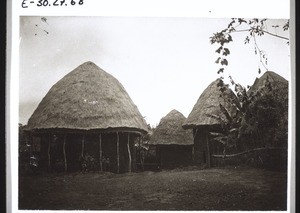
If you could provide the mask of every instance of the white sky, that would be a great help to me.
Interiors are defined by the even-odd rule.
[[[81,64],[87,61],[92,61],[119,80],[148,123],[154,126],[158,124],[161,118],[173,109],[177,109],[187,117],[204,89],[214,80],[218,77],[217,72],[219,66],[214,62],[218,56],[215,52],[217,46],[210,44],[209,39],[213,33],[222,30],[229,24],[229,19],[188,18],[122,17],[47,17],[47,24],[41,21],[41,17],[20,17],[20,62],[19,85],[19,100],[20,107],[19,122],[25,124],[39,103],[53,85],[65,75]],[[245,33],[236,33],[233,38],[234,42],[230,46],[229,66],[225,69],[235,80],[245,86],[253,83],[258,74],[259,59],[254,53],[254,48],[252,44],[244,45]],[[261,48],[267,51],[269,69],[290,80],[290,68],[289,47],[284,40],[273,38],[267,35],[261,38],[258,42]],[[268,29],[274,32],[272,25],[282,25],[287,20],[269,20]],[[288,32],[284,32],[284,36],[288,37]],[[43,30],[49,31],[48,36]]]

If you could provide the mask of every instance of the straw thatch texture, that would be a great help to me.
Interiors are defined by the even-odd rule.
[[[221,110],[220,105],[221,104],[226,108],[230,115],[236,114],[236,107],[231,102],[238,104],[237,98],[230,88],[226,85],[226,90],[223,94],[217,85],[221,79],[217,79],[208,86],[204,91],[199,98],[185,122],[184,121],[183,127],[184,129],[193,128],[197,126],[219,125],[223,122],[227,121],[227,118]],[[220,96],[222,93],[222,97]]]
[[[268,71],[264,73],[260,78],[256,78],[255,82],[253,84],[247,92],[249,94],[257,92],[257,91],[263,89],[261,88],[265,87],[266,81],[269,81],[273,87],[283,87],[287,86],[288,82],[286,79],[279,75],[274,72],[270,71]]]
[[[172,110],[172,111],[168,113],[165,117],[163,117],[153,133],[149,142],[149,144],[154,145],[172,145],[170,144],[179,145],[192,145],[193,143],[192,132],[188,130],[183,130],[182,125],[186,118],[185,118],[183,114],[182,114],[176,110]]]
[[[120,128],[128,128],[144,132],[147,132],[147,126],[145,121],[125,90],[118,80],[104,71],[92,62],[86,62],[75,69],[65,76],[52,87],[40,103],[28,122],[27,130],[62,128],[65,129],[86,130],[97,129]]]

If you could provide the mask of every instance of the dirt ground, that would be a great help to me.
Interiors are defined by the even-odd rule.
[[[148,171],[137,173],[118,174],[95,172],[85,173],[57,174],[22,176],[19,179],[19,209],[67,210],[286,210],[287,206],[286,198],[287,194],[286,182],[287,180],[286,173],[270,171],[259,169],[240,167],[214,168],[202,170],[192,167],[177,169],[169,171],[153,172]]]

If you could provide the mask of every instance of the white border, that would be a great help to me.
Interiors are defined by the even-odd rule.
[[[39,15],[46,16],[50,15],[61,16],[127,16],[154,17],[201,17],[212,18],[235,17],[254,18],[267,18],[288,19],[290,16],[290,5],[288,0],[253,0],[249,1],[241,0],[208,0],[204,1],[196,0],[84,0],[84,4],[81,6],[63,7],[39,7],[30,6],[27,8],[21,8],[21,1],[12,0],[14,1],[14,10],[16,10],[19,15]]]
[[[295,173],[296,167],[296,140],[295,136],[296,132],[296,92],[296,68],[295,64],[296,60],[295,48],[296,44],[295,31],[295,1],[292,0],[290,6],[290,39],[291,67],[289,89],[289,119],[288,126],[289,124],[288,132],[289,130],[288,139],[289,143],[288,150],[288,169],[287,202],[287,212],[296,212],[296,204],[295,200],[296,192],[295,188],[296,184],[295,179],[296,181],[296,171]]]
[[[19,112],[18,108],[19,86],[18,82],[19,76],[19,16],[24,15],[61,16],[117,16],[162,17],[196,17],[219,18],[227,17],[262,18],[281,18],[286,19],[290,18],[290,7],[292,17],[295,17],[294,8],[294,1],[290,2],[285,0],[254,0],[250,1],[236,0],[212,0],[208,1],[190,0],[105,0],[85,0],[85,4],[81,7],[57,8],[42,8],[32,7],[24,9],[20,7],[22,1],[16,0],[8,1],[8,9],[11,7],[11,23],[9,23],[10,17],[8,17],[8,34],[12,23],[11,33],[11,37],[8,36],[8,40],[7,44],[11,46],[7,52],[7,103],[8,103],[6,124],[7,126],[7,167],[7,206],[8,212],[22,212],[18,210],[18,171],[17,166],[18,152],[13,151],[18,149],[18,124]],[[295,103],[295,69],[294,60],[295,56],[294,21],[292,18],[291,25],[291,52],[292,56],[291,69],[289,116],[289,146],[288,150],[289,154],[288,163],[288,207],[287,212],[295,212],[294,208],[295,200],[294,196],[295,192],[295,170],[295,106],[291,103]],[[51,211],[42,211],[46,213]],[[8,10],[8,16],[10,15]]]

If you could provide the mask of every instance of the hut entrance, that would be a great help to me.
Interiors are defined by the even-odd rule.
[[[136,161],[135,157],[136,155],[135,151],[135,147],[134,145],[137,135],[132,133],[118,133],[119,137],[118,140],[119,138],[118,144],[119,142],[118,149],[118,155],[117,157],[119,161],[119,173],[130,172],[135,170],[136,169],[134,165],[135,165]]]
[[[136,162],[135,157],[136,155],[134,145],[134,141],[137,136],[136,134],[130,133],[114,132],[116,133],[104,133],[101,136],[102,160],[103,164],[103,170],[112,172],[117,173],[121,173],[133,171],[135,170],[135,166],[134,166]]]
[[[68,135],[66,143],[66,158],[68,165],[67,163],[68,168],[67,168],[69,172],[71,172],[80,171],[81,167],[80,159],[81,155],[81,147],[82,149],[81,142],[81,135],[71,134],[69,135]]]
[[[156,153],[157,161],[161,167],[162,168],[170,169],[175,168],[181,166],[186,166],[191,164],[192,160],[192,145],[157,145]]]
[[[63,136],[57,135],[53,135],[49,142],[50,142],[48,152],[48,158],[50,169],[55,171],[60,172],[64,171],[64,160],[63,147],[63,143],[64,139]]]
[[[205,165],[209,167],[210,167],[211,155],[210,150],[211,152],[211,146],[209,140],[209,133],[206,129],[200,128],[198,128],[197,131],[193,131],[195,132],[194,141],[194,160],[196,165],[201,165],[201,166]]]
[[[207,164],[206,163],[206,153],[207,152],[203,151],[203,163]]]
[[[101,134],[101,140],[102,156],[102,161],[103,171],[116,172],[117,172],[117,166],[116,168],[117,162],[117,146],[116,144],[117,136],[116,134],[104,133],[106,134]],[[100,150],[99,152],[99,158],[100,156]]]

